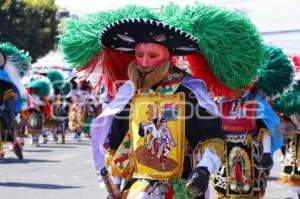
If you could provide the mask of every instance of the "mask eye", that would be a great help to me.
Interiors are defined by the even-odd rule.
[[[136,57],[143,57],[145,55],[143,53],[139,52],[137,52],[136,55]]]
[[[158,54],[154,53],[149,54],[149,57],[152,58],[157,58],[158,56]]]

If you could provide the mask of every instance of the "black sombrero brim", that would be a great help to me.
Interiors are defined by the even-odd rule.
[[[163,45],[167,47],[172,55],[178,55],[176,56],[191,54],[198,52],[200,52],[196,38],[189,34],[176,28],[169,25],[156,20],[144,19],[124,19],[113,23],[103,29],[99,36],[99,41],[101,46],[115,50],[130,53],[134,53],[134,49],[137,43],[155,43]]]

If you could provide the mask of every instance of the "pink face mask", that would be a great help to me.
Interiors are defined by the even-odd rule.
[[[139,43],[135,48],[135,53],[136,61],[138,65],[144,68],[154,68],[160,64],[163,61],[169,58],[170,55],[168,49],[164,46],[159,44],[151,43]]]

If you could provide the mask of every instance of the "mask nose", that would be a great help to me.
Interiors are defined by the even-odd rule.
[[[148,59],[144,56],[141,61],[141,66],[145,68],[148,67]]]

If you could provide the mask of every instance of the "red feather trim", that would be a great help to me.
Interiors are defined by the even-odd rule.
[[[91,92],[96,90],[101,88],[97,88],[101,85],[98,83],[101,79],[102,75],[101,70],[98,71],[99,72],[101,73],[97,74],[97,66],[101,68],[101,64],[99,64],[101,61],[101,53],[99,52],[91,59],[89,63],[84,66],[80,67],[75,73],[76,73],[79,80],[79,84],[81,85],[85,82],[90,80],[87,79],[92,79],[91,83],[92,87]],[[98,78],[99,76],[99,79],[98,80],[94,78]]]
[[[92,80],[93,91],[98,90],[98,94],[100,94],[100,90],[103,85],[107,87],[109,100],[113,98],[118,88],[128,79],[127,72],[127,68],[130,62],[135,59],[133,55],[126,53],[119,52],[109,49],[103,49],[103,51],[98,52],[89,62],[89,63],[81,67],[75,72],[80,76],[79,81],[82,82],[87,81],[88,78]]]
[[[292,60],[295,66],[295,72],[298,73],[300,72],[300,57],[297,55],[291,55],[290,57]]]
[[[192,71],[192,75],[197,78],[204,80],[208,88],[208,91],[213,93],[213,96],[216,97],[223,96],[231,98],[232,94],[231,89],[227,87],[218,79],[216,77],[213,73],[207,61],[204,56],[199,53],[194,54],[185,56],[185,59],[189,62],[191,71]]]
[[[127,70],[128,66],[135,58],[136,57],[132,54],[125,53],[116,51],[109,49],[105,48],[103,52],[104,52],[103,61],[102,66],[103,64],[103,74],[105,78],[105,84],[107,85],[108,89],[109,98],[113,98],[118,88],[127,80],[128,80]]]
[[[128,78],[127,74],[127,70],[129,63],[135,59],[134,55],[105,48],[101,52],[97,53],[95,57],[86,65],[80,68],[77,72],[86,72],[81,79],[86,79],[93,76],[94,84],[93,89],[100,89],[102,85],[106,85],[108,92],[108,98],[111,99],[113,98],[117,90]],[[188,62],[193,76],[200,79],[204,80],[208,88],[209,92],[212,92],[215,97],[223,96],[227,97],[231,97],[233,96],[230,88],[226,87],[213,73],[207,61],[202,54],[196,53],[196,54],[185,56],[185,58]],[[91,75],[96,72],[98,72],[97,77],[100,79],[95,80],[95,75]],[[176,65],[176,58],[172,58],[172,63]],[[100,72],[96,69],[100,67]]]

